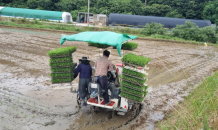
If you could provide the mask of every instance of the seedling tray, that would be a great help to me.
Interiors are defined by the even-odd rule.
[[[142,87],[143,85],[136,83],[130,81],[125,79],[121,79],[123,80],[130,83],[137,85]]]
[[[50,56],[50,58],[56,58],[67,57],[71,55],[72,55],[72,53],[68,55],[64,55],[54,56]]]
[[[133,64],[136,66],[136,65],[139,66],[143,67],[143,69],[145,65],[148,64],[148,63],[150,60],[151,59],[143,56],[139,56],[133,53],[129,53],[125,55],[124,55],[122,59],[122,61],[126,63]]]
[[[52,79],[67,79],[72,77],[52,77]]]
[[[71,83],[73,80],[69,82],[61,82],[51,83],[54,84],[58,84],[67,83]]]
[[[68,60],[68,61],[56,62],[49,62],[52,63],[60,63],[69,62],[73,62],[73,60]]]
[[[124,85],[123,84],[121,85],[127,88],[135,90],[141,92],[145,91],[144,90],[140,90],[126,85]]]
[[[74,52],[76,51],[76,47],[75,46],[73,47],[66,47],[58,48],[54,50],[49,51],[47,54],[51,57],[62,57],[66,55],[68,55],[68,56]]]
[[[56,82],[52,80],[54,80],[56,79],[52,79],[51,82],[53,83],[69,83],[73,81],[73,78],[67,79],[62,79],[58,78],[61,80],[66,80],[64,81],[57,81],[57,78],[56,81]]]
[[[145,97],[139,98],[140,97],[136,97],[130,94],[123,92],[122,91],[120,95],[123,97],[124,97],[133,102],[142,103],[142,101],[143,101]],[[139,100],[133,99],[131,98],[126,95],[131,95],[131,97],[134,97],[138,99]],[[141,101],[140,102],[140,100],[141,100]]]
[[[74,66],[69,67],[65,68],[67,67],[62,67],[58,68],[60,67],[56,68],[52,68],[50,69],[52,73],[53,71],[53,73],[60,72],[67,72],[74,71],[76,69],[72,67]]]
[[[139,103],[142,103],[143,100],[140,102],[129,98],[125,96],[121,96],[123,95],[120,96],[126,98],[130,101],[127,102]]]
[[[123,64],[136,67],[140,67],[145,68],[143,67],[138,65],[125,62],[122,62]]]
[[[146,95],[141,96],[134,94],[124,90],[122,90],[120,91],[131,95],[134,96],[141,98],[142,98]]]
[[[68,68],[72,66],[61,66],[59,67],[50,67],[53,68]]]
[[[136,85],[125,81],[122,81],[121,84],[135,89],[142,91],[147,90],[148,86],[145,85],[141,86]]]
[[[72,69],[71,71],[67,71],[57,72],[52,72],[52,74],[57,74],[66,73],[70,73],[74,70]]]
[[[141,80],[144,80],[145,78],[144,79],[139,77],[134,76],[124,73],[121,74],[134,78]]]
[[[127,80],[134,83],[139,84],[141,85],[139,86],[143,86],[143,85],[146,81],[148,79],[141,80],[134,78],[124,75],[123,74],[122,79]]]

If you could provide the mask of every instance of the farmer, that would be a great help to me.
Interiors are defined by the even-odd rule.
[[[94,78],[97,83],[99,83],[100,86],[102,90],[103,94],[102,96],[103,96],[105,104],[106,105],[110,104],[108,92],[108,82],[107,75],[108,69],[110,70],[113,75],[114,79],[116,77],[115,72],[113,70],[113,66],[111,62],[111,61],[108,60],[110,53],[109,51],[105,50],[103,53],[103,57],[98,58],[95,64],[96,71],[95,74],[95,78]]]
[[[79,95],[82,100],[82,101],[81,105],[84,106],[86,106],[85,98],[88,93],[88,86],[91,81],[92,72],[92,68],[90,64],[88,63],[91,61],[87,60],[87,57],[82,57],[82,59],[79,59],[80,63],[76,69],[75,72],[74,77],[75,79],[78,75],[78,73],[80,73],[79,78]]]

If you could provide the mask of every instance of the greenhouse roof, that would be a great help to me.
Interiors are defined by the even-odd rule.
[[[63,12],[54,11],[40,10],[31,9],[17,8],[6,7],[0,10],[0,15],[7,16],[21,17],[28,18],[47,19],[50,20],[62,20],[62,16]]]
[[[163,24],[165,28],[173,28],[177,25],[185,24],[186,21],[190,21],[194,23],[198,26],[200,27],[211,26],[211,21],[207,20],[198,20],[188,19],[176,18],[164,17],[150,16],[134,15],[122,14],[110,13],[109,18],[109,24],[122,24],[138,26],[145,26],[146,23],[149,23],[154,22]]]

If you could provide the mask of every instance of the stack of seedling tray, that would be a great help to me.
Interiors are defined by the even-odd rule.
[[[138,56],[132,53],[128,53],[130,54],[125,55],[122,59],[123,64],[125,64],[125,66],[123,69],[122,73],[121,92],[121,96],[122,96],[136,102],[142,102],[145,97],[147,93],[147,90],[146,92],[148,85],[144,83],[147,81],[146,75],[148,75],[144,69],[138,69],[138,67],[142,67],[145,68],[146,64],[148,64],[150,60],[150,58],[147,58],[142,56]]]
[[[62,48],[58,48],[54,50],[48,52],[48,54],[50,57],[50,64],[49,64],[51,68],[51,75],[50,73],[51,78],[51,82],[54,83],[67,83],[72,82],[72,81],[74,77],[74,71],[72,55],[73,52],[76,51],[76,47],[64,47]]]

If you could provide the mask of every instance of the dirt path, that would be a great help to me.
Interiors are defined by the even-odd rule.
[[[55,33],[37,32],[9,29],[0,29],[0,100],[0,128],[5,127],[11,129],[18,129],[27,130],[31,129],[50,130],[79,129],[84,130],[93,129],[97,130],[108,129],[154,129],[155,122],[163,118],[165,113],[169,110],[186,96],[191,88],[200,83],[201,79],[209,75],[214,71],[218,69],[218,49],[213,47],[207,47],[203,46],[150,41],[135,40],[139,45],[138,49],[132,51],[137,54],[152,58],[152,60],[148,66],[149,70],[148,83],[150,86],[148,90],[149,94],[145,97],[143,108],[140,114],[135,120],[128,122],[131,117],[128,113],[126,116],[117,116],[113,118],[109,117],[111,112],[105,109],[96,114],[90,112],[89,106],[81,109],[77,108],[76,103],[76,94],[70,93],[70,89],[54,89],[61,85],[50,84],[49,72],[50,74],[48,51],[60,47],[59,42],[61,34]],[[76,62],[83,56],[89,56],[91,60],[95,61],[99,55],[99,49],[89,46],[85,43],[81,42],[67,42],[62,46],[77,46],[77,51],[73,54],[73,58]],[[121,62],[116,50],[109,47],[112,53],[110,59],[115,64]],[[78,78],[72,84],[77,87]],[[125,54],[131,51],[124,51]],[[69,84],[64,84],[61,86],[66,86]]]

